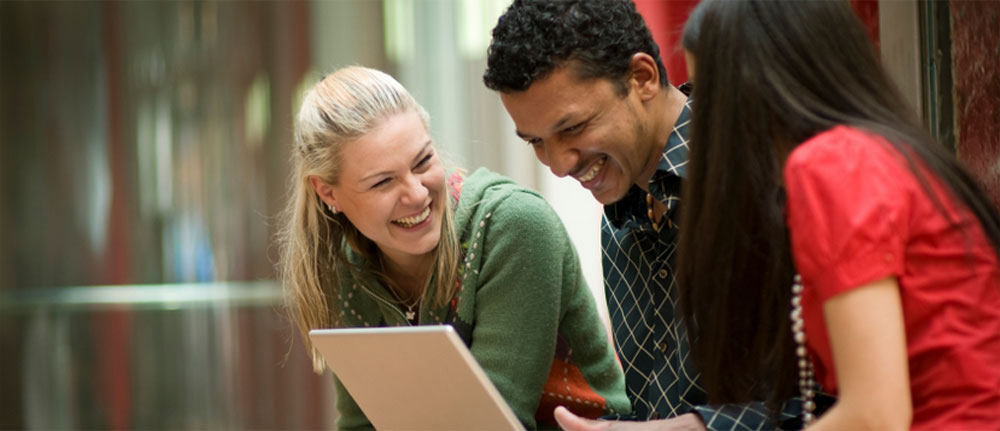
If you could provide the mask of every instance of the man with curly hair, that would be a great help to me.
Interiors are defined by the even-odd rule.
[[[677,288],[673,264],[676,245],[681,184],[687,161],[690,114],[689,85],[676,88],[669,83],[658,49],[643,19],[630,0],[516,0],[498,20],[489,49],[484,84],[498,93],[520,136],[532,146],[539,161],[559,177],[572,176],[604,206],[602,226],[602,260],[605,291],[610,314],[614,342],[625,372],[627,388],[636,418],[643,420],[670,418],[657,424],[666,428],[755,429],[774,427],[763,404],[707,406],[693,365],[680,313],[675,309]],[[593,426],[559,408],[556,414],[564,427]]]

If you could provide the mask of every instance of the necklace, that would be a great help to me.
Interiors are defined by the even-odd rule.
[[[803,288],[800,275],[796,273],[792,286],[793,295],[791,300],[792,310],[790,314],[794,340],[796,344],[796,355],[798,359],[799,379],[799,388],[802,401],[803,421],[803,428],[808,427],[815,419],[814,413],[816,406],[814,400],[816,385],[814,378],[814,367],[805,345],[806,341],[806,335],[804,331],[804,320],[802,314],[801,300]]]
[[[429,287],[429,280],[426,280],[419,294],[414,296],[407,295],[406,299],[399,293],[407,291],[398,282],[385,285],[386,288],[393,297],[403,313],[406,320],[412,323],[416,323],[417,315],[420,305]],[[386,270],[384,261],[380,260],[380,265],[385,273],[390,273]],[[391,274],[389,277],[392,278]]]
[[[411,321],[415,320],[416,316],[416,312],[414,308],[416,304],[408,304],[410,305],[406,305],[407,310],[405,312],[405,318],[410,321]]]
[[[427,289],[426,285],[425,287],[418,296],[409,300],[404,300],[400,294],[394,289],[390,288],[389,290],[395,298],[400,307],[403,312],[406,319],[414,324],[417,317],[417,311]],[[402,310],[403,307],[406,310]]]
[[[648,217],[652,227],[655,232],[659,232],[660,226],[655,217],[654,204],[653,196],[647,192],[646,196],[647,212]]]

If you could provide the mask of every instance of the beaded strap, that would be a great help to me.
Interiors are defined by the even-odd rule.
[[[803,288],[800,275],[796,273],[792,287],[792,297],[791,301],[792,309],[790,314],[792,325],[793,336],[796,344],[796,351],[799,373],[799,386],[802,403],[803,417],[803,427],[808,427],[815,419],[814,413],[816,406],[814,401],[816,386],[814,375],[814,368],[806,347],[806,335],[804,329],[801,300]]]
[[[647,192],[646,197],[647,215],[652,227],[655,232],[659,232],[660,228],[660,224],[656,221],[654,209],[654,199],[652,195]]]

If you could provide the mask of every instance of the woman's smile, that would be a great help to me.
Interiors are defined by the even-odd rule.
[[[396,225],[407,229],[411,229],[423,224],[429,220],[431,212],[431,205],[429,205],[422,211],[416,215],[393,220],[390,222]]]

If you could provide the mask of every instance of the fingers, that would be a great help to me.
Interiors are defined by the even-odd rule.
[[[578,417],[563,406],[558,406],[554,411],[554,417],[561,428],[566,431],[597,431],[607,429],[611,422],[605,421],[599,421]]]

